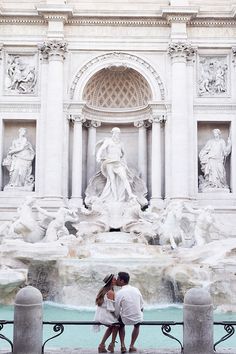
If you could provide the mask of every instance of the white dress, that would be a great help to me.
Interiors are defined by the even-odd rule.
[[[115,323],[118,323],[118,320],[116,316],[115,315],[115,301],[110,299],[109,300],[106,294],[105,294],[103,303],[101,306],[97,306],[96,309],[94,320],[95,321],[101,323],[101,324],[109,326]],[[100,326],[98,325],[94,325],[96,326],[93,326],[95,331],[99,331],[100,330]]]

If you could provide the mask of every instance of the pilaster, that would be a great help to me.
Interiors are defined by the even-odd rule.
[[[51,198],[55,198],[62,197],[63,183],[62,173],[63,169],[63,132],[64,124],[63,101],[63,63],[65,56],[67,45],[64,41],[51,40],[43,43],[40,47],[41,52],[45,61],[48,57],[47,84],[47,88],[45,112],[45,125],[44,123],[45,133],[44,164],[45,164],[44,177],[44,197]]]
[[[231,162],[231,189],[232,193],[236,194],[236,138],[235,140],[236,134],[236,125],[234,119],[231,123],[231,137],[232,143]],[[233,75],[232,81],[234,86],[233,90],[234,94],[234,98],[236,98],[236,47],[232,47],[232,54],[233,68],[232,66],[233,71],[232,75]]]
[[[172,104],[171,111],[171,146],[170,161],[166,162],[171,165],[171,176],[167,176],[167,178],[172,178],[171,183],[167,183],[170,187],[167,197],[174,198],[181,198],[185,199],[189,197],[190,192],[189,187],[190,170],[189,165],[190,155],[189,151],[190,145],[190,131],[188,115],[188,104],[187,104],[189,97],[188,91],[187,68],[187,59],[193,55],[194,49],[190,43],[186,42],[179,41],[169,43],[168,54],[170,55],[172,64],[172,95],[171,100]]]
[[[67,5],[62,1],[56,0],[58,1],[53,2],[49,2],[46,4],[38,5],[37,8],[38,14],[44,17],[48,24],[48,28],[47,37],[52,39],[56,39],[59,40],[64,38],[64,25],[73,14],[73,8]]]

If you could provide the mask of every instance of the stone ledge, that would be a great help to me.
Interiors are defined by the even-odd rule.
[[[74,349],[68,348],[62,348],[58,349],[49,349],[44,353],[47,354],[98,354],[97,349],[93,349],[75,348]],[[136,353],[138,354],[181,354],[180,350],[176,349],[141,349],[141,350]],[[236,354],[236,348],[232,349],[221,349],[221,351],[217,351],[216,354]],[[7,352],[3,350],[0,350],[0,354],[12,354],[11,352]],[[119,349],[114,352],[114,354],[120,354],[120,350]]]

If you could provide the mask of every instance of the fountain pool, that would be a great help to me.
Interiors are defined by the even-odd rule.
[[[105,327],[101,327],[101,331],[97,333],[93,331],[92,326],[65,326],[65,331],[61,336],[48,343],[46,347],[71,347],[96,348],[103,333]],[[89,321],[93,320],[95,308],[89,308],[67,307],[60,305],[46,302],[44,305],[44,321]],[[168,348],[178,347],[178,343],[166,337],[162,334],[160,326],[142,326],[137,344],[141,348],[151,348],[170,347]],[[181,305],[172,306],[168,306],[154,307],[145,309],[144,314],[144,320],[169,321],[175,321],[182,322],[183,313]],[[0,306],[0,320],[13,320],[13,306]],[[225,313],[215,312],[214,317],[214,321],[236,321],[236,313]],[[236,333],[230,339],[218,346],[223,348],[236,348]],[[215,326],[214,330],[215,342],[225,334],[222,326]],[[180,326],[172,327],[172,334],[182,341],[182,329]],[[0,332],[12,340],[12,326],[8,325]],[[52,326],[44,326],[44,340],[53,335]],[[132,327],[127,326],[126,334],[128,343]],[[8,344],[4,341],[0,340],[0,349],[6,348]]]

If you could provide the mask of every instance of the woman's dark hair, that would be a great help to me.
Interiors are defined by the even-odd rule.
[[[128,284],[130,279],[130,277],[128,273],[124,272],[119,272],[118,275],[119,280],[123,280],[125,284]]]
[[[101,306],[102,305],[104,301],[104,297],[107,292],[112,289],[113,289],[112,284],[113,276],[110,281],[105,286],[100,289],[96,297],[96,298],[95,302],[97,306]]]

